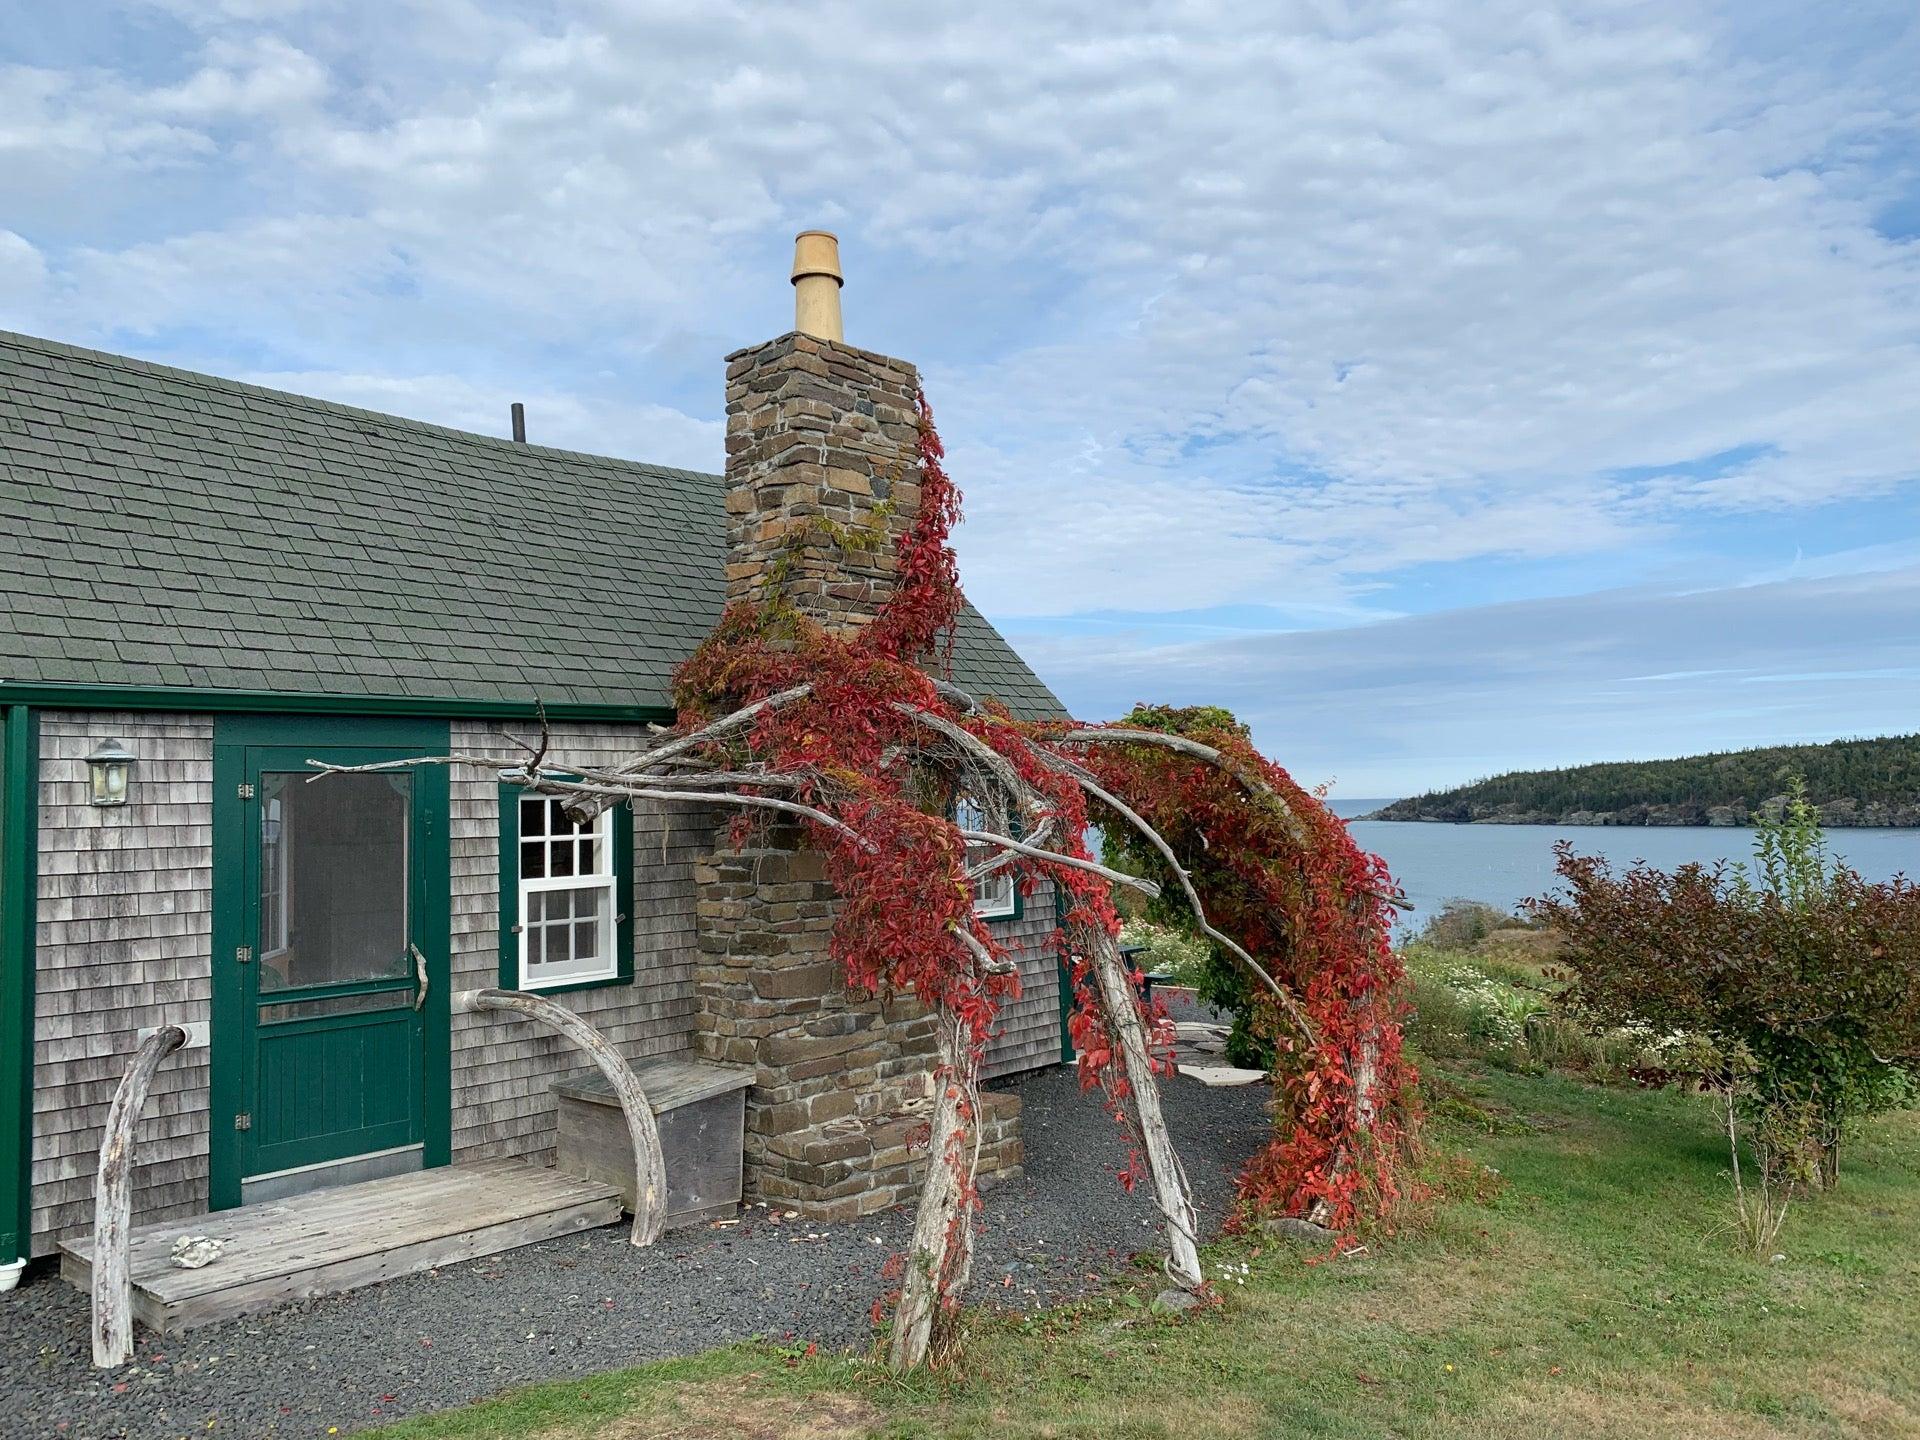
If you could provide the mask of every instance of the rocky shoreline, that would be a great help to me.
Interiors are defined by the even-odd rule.
[[[1402,800],[1357,818],[1364,820],[1465,824],[1684,827],[1701,826],[1732,828],[1751,826],[1757,814],[1777,819],[1787,803],[1787,796],[1777,794],[1752,807],[1743,804],[1705,805],[1696,803],[1639,804],[1612,810],[1531,811],[1512,805],[1495,806],[1461,801],[1422,802],[1418,800]],[[1847,798],[1827,801],[1816,807],[1825,828],[1920,828],[1920,802],[1892,806],[1878,801],[1863,803]]]

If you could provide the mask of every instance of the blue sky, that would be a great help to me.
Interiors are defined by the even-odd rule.
[[[842,234],[849,339],[920,363],[969,506],[959,541],[967,587],[1081,714],[1109,716],[1136,699],[1227,700],[1296,775],[1349,796],[1395,794],[1509,768],[1920,728],[1920,90],[1920,15],[1908,0],[1820,8],[1784,3],[999,4],[910,12],[888,5],[487,4],[477,0],[175,0],[59,7],[8,0],[0,23],[0,325],[467,427],[503,432],[509,400],[525,400],[537,441],[718,469],[721,355],[788,327],[791,234],[821,224]]]

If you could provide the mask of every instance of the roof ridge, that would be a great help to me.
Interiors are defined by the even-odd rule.
[[[0,345],[39,351],[52,356],[75,359],[219,391],[236,392],[341,418],[351,418],[510,450],[517,454],[535,451],[547,456],[640,469],[660,475],[720,482],[724,477],[717,472],[662,465],[658,463],[515,440],[357,406],[149,360],[0,328]]]

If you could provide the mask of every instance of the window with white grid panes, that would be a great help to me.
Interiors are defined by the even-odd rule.
[[[1013,918],[1018,914],[1018,898],[1014,880],[1010,870],[1003,868],[981,877],[975,883],[975,913],[984,919]],[[961,795],[955,802],[955,823],[963,830],[983,831],[988,828],[985,810],[971,796]],[[965,857],[970,868],[984,863],[1002,852],[990,845],[970,843]]]
[[[521,987],[531,990],[614,978],[617,972],[616,878],[611,809],[580,825],[567,816],[559,800],[542,796],[521,796],[518,800],[519,950]]]

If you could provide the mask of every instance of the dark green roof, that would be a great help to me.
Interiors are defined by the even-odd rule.
[[[722,606],[725,523],[721,477],[477,435],[0,331],[0,681],[474,702],[665,706],[671,670],[710,630]],[[970,605],[957,634],[954,679],[1029,716],[1060,714],[1059,701]]]

